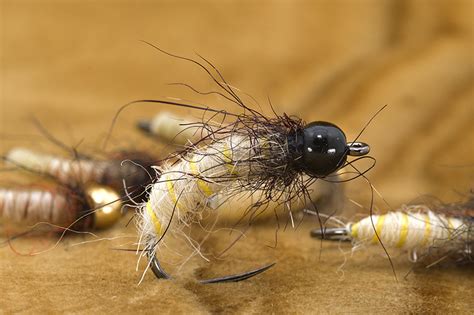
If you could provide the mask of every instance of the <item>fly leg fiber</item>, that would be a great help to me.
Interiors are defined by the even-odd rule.
[[[76,220],[78,215],[82,208],[82,206],[72,195],[53,191],[43,190],[4,189],[0,187],[0,217],[18,223],[31,223],[46,222],[60,226],[67,226]]]

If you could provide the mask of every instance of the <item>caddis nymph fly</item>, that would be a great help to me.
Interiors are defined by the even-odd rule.
[[[150,186],[148,200],[140,208],[140,243],[143,249],[143,254],[149,257],[151,268],[158,278],[171,278],[160,265],[157,256],[163,241],[168,237],[182,232],[182,227],[196,220],[198,215],[216,194],[225,194],[229,196],[242,191],[260,191],[260,199],[255,202],[254,207],[263,206],[270,201],[277,201],[291,209],[291,204],[302,201],[311,204],[311,199],[307,189],[313,182],[327,177],[342,168],[353,163],[346,160],[348,156],[363,156],[369,152],[369,146],[365,143],[347,140],[343,131],[332,123],[320,121],[308,123],[297,117],[276,114],[272,117],[268,117],[246,105],[213,65],[201,57],[208,66],[191,59],[169,54],[154,46],[153,47],[176,58],[187,60],[201,67],[219,87],[220,91],[202,92],[200,94],[217,94],[240,107],[241,114],[167,100],[138,100],[124,106],[118,111],[117,116],[127,106],[140,102],[156,103],[202,110],[213,115],[210,119],[204,118],[193,126],[201,136],[199,140],[188,146],[186,150],[173,154],[156,169],[161,176]],[[200,281],[204,283],[214,282],[235,281],[246,279],[267,269],[270,265],[256,270],[237,275]],[[358,176],[363,174],[353,167]],[[360,158],[373,158],[366,156]]]

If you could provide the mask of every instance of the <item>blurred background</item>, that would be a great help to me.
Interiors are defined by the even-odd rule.
[[[114,115],[122,104],[138,99],[174,97],[195,100],[200,99],[185,88],[167,85],[173,82],[184,82],[203,90],[214,88],[208,77],[191,64],[164,55],[140,41],[145,40],[173,53],[193,57],[196,52],[213,62],[232,85],[256,97],[266,114],[271,114],[267,96],[278,112],[296,115],[307,121],[326,120],[335,123],[345,131],[349,139],[354,138],[378,109],[388,104],[363,133],[361,140],[370,144],[378,165],[369,174],[372,183],[391,206],[395,207],[425,195],[431,195],[446,201],[457,201],[472,188],[474,176],[474,65],[473,61],[474,1],[460,1],[382,1],[376,0],[298,1],[16,1],[1,0],[0,131],[0,152],[18,145],[45,146],[49,145],[31,121],[34,115],[53,134],[70,146],[98,151]],[[280,287],[274,299],[256,299],[252,307],[243,302],[230,309],[231,299],[209,289],[199,289],[193,284],[173,284],[178,291],[160,285],[161,294],[177,295],[182,303],[164,302],[168,310],[215,312],[230,310],[251,311],[275,302],[273,311],[296,306],[285,299]],[[447,300],[460,310],[470,305],[445,293],[473,285],[444,282],[444,290],[434,292],[414,286],[396,287],[384,260],[383,273],[390,286],[380,290],[393,290],[394,300],[381,300],[380,309],[398,307],[403,311],[438,310]],[[111,147],[134,146],[160,154],[160,148],[133,128],[136,121],[153,115],[163,109],[185,115],[197,115],[186,110],[149,105],[137,105],[122,112],[112,136]],[[307,278],[329,285],[337,277],[324,280],[307,270],[299,278],[292,273],[274,282],[277,287],[285,283],[295,288],[294,298],[302,298],[298,290],[318,286]],[[313,241],[308,238],[307,244],[284,254],[295,259],[287,259],[288,268],[315,262]],[[3,249],[1,255],[12,258],[7,267],[23,266],[26,272],[8,278],[11,283],[32,278],[38,261],[21,261]],[[350,289],[344,283],[349,298],[335,310],[354,311],[366,297],[350,297],[351,293],[367,290],[355,275]],[[347,186],[347,195],[366,206],[371,195],[365,181],[352,181]],[[131,304],[136,309],[147,309],[157,290],[150,284],[142,288]],[[122,283],[115,299],[136,289],[133,275],[127,274],[127,283]],[[215,108],[239,111],[235,107],[217,98],[208,98],[206,103]],[[312,307],[334,307],[337,298],[329,292],[322,294],[327,298]],[[52,297],[34,301],[49,301],[44,309],[62,310]],[[236,285],[228,288],[234,296],[246,300],[245,294]],[[437,296],[437,303],[425,305],[419,304],[429,296]],[[8,288],[12,298],[24,291],[12,285]],[[379,280],[365,273],[374,289]],[[110,310],[79,300],[91,309]],[[133,267],[129,264],[115,267],[114,272]],[[374,292],[370,299],[380,299],[383,292]],[[258,294],[260,288],[255,285],[248,291]],[[9,310],[29,310],[26,305]],[[89,263],[89,268],[97,268],[98,262]],[[85,296],[106,296],[96,292]],[[76,268],[85,268],[83,259]],[[88,281],[98,280],[95,276],[89,276]],[[260,283],[264,287],[272,287],[270,283]],[[364,273],[354,270],[345,274]],[[65,268],[63,274],[72,277]],[[303,313],[309,309],[294,309]],[[379,199],[379,207],[386,210]],[[310,303],[307,295],[303,303]],[[119,254],[117,261],[126,255]]]

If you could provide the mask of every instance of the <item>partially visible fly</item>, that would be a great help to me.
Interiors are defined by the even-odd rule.
[[[427,268],[446,260],[450,260],[461,264],[474,262],[474,256],[473,252],[474,246],[474,197],[464,203],[447,204],[435,206],[429,206],[424,204],[405,206],[398,210],[389,212],[383,215],[372,215],[356,222],[351,222],[343,227],[318,229],[312,231],[312,236],[326,239],[351,241],[355,249],[361,248],[365,245],[370,243],[377,244],[381,243],[390,248],[396,248],[408,252],[411,262],[422,264]]]

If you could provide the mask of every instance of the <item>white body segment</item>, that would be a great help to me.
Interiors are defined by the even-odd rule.
[[[196,136],[200,137],[200,131],[196,132],[199,128],[188,126],[194,122],[191,118],[180,119],[175,117],[177,116],[167,112],[159,112],[150,122],[150,133],[163,139],[167,141],[172,142],[179,145],[184,145],[196,138]]]
[[[73,160],[40,153],[23,148],[16,148],[9,151],[6,157],[8,161],[17,166],[23,167],[36,172],[44,174],[48,174],[56,178],[63,183],[69,183],[73,182],[85,183],[89,181],[93,181],[98,182],[103,176],[106,169],[107,163],[81,159]]]
[[[389,247],[396,247],[406,249],[426,248],[442,244],[451,240],[465,240],[469,237],[467,229],[463,229],[465,223],[460,219],[437,214],[424,207],[415,207],[415,210],[424,210],[422,211],[399,211],[393,212],[383,215],[373,215],[371,221],[371,217],[367,217],[354,224],[349,224],[347,228],[354,242],[358,244],[369,242],[378,243],[379,241],[375,234],[374,227],[383,244]]]

